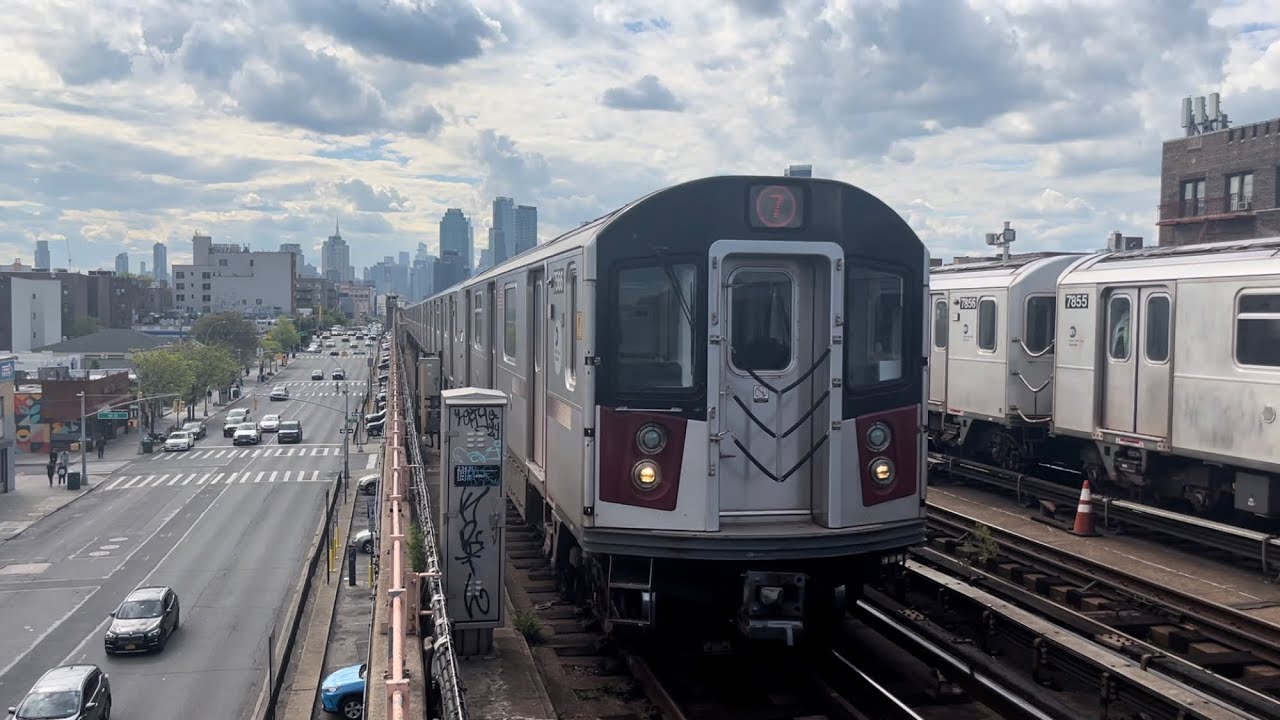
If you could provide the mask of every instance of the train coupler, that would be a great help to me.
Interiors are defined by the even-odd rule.
[[[758,571],[744,572],[743,601],[738,613],[738,627],[743,636],[751,640],[782,640],[792,646],[804,628],[805,591],[808,577],[802,573]]]

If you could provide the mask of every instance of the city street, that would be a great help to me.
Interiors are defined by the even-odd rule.
[[[351,410],[358,413],[366,390],[367,358],[298,357],[287,369],[264,383],[245,383],[247,396],[206,419],[208,435],[189,451],[140,455],[106,477],[91,477],[94,490],[64,510],[41,520],[0,547],[0,703],[0,708],[14,705],[46,669],[69,661],[98,663],[111,677],[114,717],[167,719],[184,710],[204,718],[245,718],[254,707],[265,672],[269,631],[284,615],[324,507],[325,494],[342,468],[341,414],[344,398],[331,381],[309,381],[311,370],[341,367],[347,372]],[[132,588],[143,585],[170,585],[180,598],[181,625],[161,654],[106,657],[102,640],[109,614]],[[262,445],[236,447],[221,434],[225,409],[251,407],[254,422],[271,412],[303,423],[303,441],[295,445],[277,445],[275,433],[263,433]],[[353,441],[349,468],[356,479],[373,463],[377,445],[363,446],[370,454],[358,453]],[[266,395],[281,383],[291,388],[291,400],[271,402]]]

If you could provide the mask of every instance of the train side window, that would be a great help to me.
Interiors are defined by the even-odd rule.
[[[1056,310],[1057,301],[1055,296],[1032,296],[1027,299],[1025,316],[1024,341],[1025,349],[1032,355],[1040,355],[1045,353],[1052,344],[1055,332]]]
[[[1128,295],[1113,295],[1108,302],[1108,354],[1110,359],[1118,361],[1126,361],[1130,358],[1131,336],[1131,303]]]
[[[473,296],[473,343],[476,349],[483,349],[484,330],[484,316],[483,293],[477,290]]]
[[[846,383],[852,388],[900,379],[903,372],[903,278],[899,274],[868,268],[850,261],[846,282],[846,305],[848,318],[845,343]]]
[[[503,309],[504,323],[503,354],[506,361],[513,364],[516,360],[517,344],[518,315],[516,285],[512,283],[504,285],[503,294]]]
[[[1242,365],[1270,367],[1280,367],[1280,294],[1251,294],[1241,294],[1237,300],[1235,352],[1236,361]]]
[[[614,350],[617,359],[613,366],[618,392],[656,391],[690,388],[694,386],[695,341],[694,334],[698,306],[696,266],[690,262],[626,268],[618,270],[616,276],[616,314],[613,319],[617,339]]]
[[[567,279],[569,302],[567,317],[561,316],[567,325],[568,353],[565,362],[567,369],[567,384],[570,391],[574,388],[576,380],[576,361],[578,354],[579,343],[578,336],[578,315],[579,311],[578,300],[577,273],[576,265],[570,264],[567,271]]]
[[[934,303],[933,344],[934,348],[941,350],[947,348],[949,326],[948,309],[946,298],[937,298]]]
[[[996,299],[988,297],[984,297],[979,300],[978,309],[977,346],[980,351],[989,352],[994,352],[997,346],[997,331],[998,311]]]
[[[1169,358],[1171,314],[1171,305],[1169,295],[1154,295],[1147,298],[1145,311],[1144,350],[1146,360],[1151,363],[1165,363]]]

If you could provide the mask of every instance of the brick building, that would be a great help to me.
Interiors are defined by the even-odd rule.
[[[1163,148],[1159,218],[1159,245],[1174,245],[1280,236],[1280,118],[1165,141]]]

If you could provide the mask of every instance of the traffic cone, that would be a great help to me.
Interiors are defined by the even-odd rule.
[[[1088,537],[1097,536],[1092,506],[1090,485],[1088,479],[1084,479],[1082,488],[1072,534]]]

